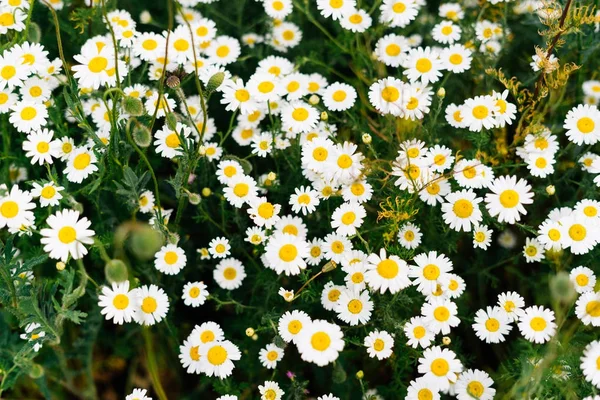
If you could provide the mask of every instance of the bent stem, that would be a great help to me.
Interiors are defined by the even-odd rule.
[[[152,383],[154,389],[157,395],[160,400],[169,400],[162,386],[158,372],[157,360],[156,359],[154,349],[153,350],[152,337],[149,328],[143,328],[142,332],[144,339],[145,347],[145,351],[147,359],[147,365]]]

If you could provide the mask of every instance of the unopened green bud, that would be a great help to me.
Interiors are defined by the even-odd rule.
[[[331,260],[322,267],[322,272],[325,273],[332,271],[337,268],[337,263],[332,260]]]
[[[309,103],[312,105],[316,105],[319,104],[320,100],[319,96],[318,96],[314,94],[312,95],[311,95],[309,99]]]
[[[193,193],[189,192],[191,193],[188,193],[189,202],[193,205],[197,205],[201,202],[201,198],[199,194]]]
[[[248,337],[252,337],[255,333],[255,331],[252,327],[248,327],[245,332]]]
[[[105,266],[105,277],[108,282],[113,283],[118,283],[126,281],[128,278],[128,272],[127,267],[123,261],[117,259],[113,259],[108,262]]]
[[[150,146],[152,142],[152,136],[150,131],[145,125],[137,124],[133,129],[132,136],[134,141],[139,147],[146,148]]]
[[[179,87],[181,83],[181,82],[178,76],[174,75],[170,75],[166,80],[166,84],[169,88],[173,89]]]
[[[44,374],[44,369],[40,364],[34,363],[31,367],[28,372],[28,375],[33,379],[37,379],[41,378]]]
[[[213,92],[223,83],[225,76],[226,75],[222,72],[217,72],[217,73],[211,76],[207,84],[207,94],[211,94]]]
[[[323,111],[320,116],[321,120],[326,121],[328,120],[328,115],[326,111]]]
[[[125,96],[122,102],[122,106],[126,113],[132,116],[141,116],[144,112],[144,108],[142,102],[138,99],[134,97],[129,96]]]
[[[577,296],[577,293],[574,288],[573,284],[569,278],[569,274],[564,271],[559,271],[556,275],[551,277],[549,284],[551,293],[553,298],[559,302],[568,304],[575,300]]]
[[[360,380],[362,380],[364,377],[364,372],[361,370],[359,370],[356,374],[356,378]]]
[[[177,123],[178,122],[177,117],[174,113],[167,113],[166,116],[166,120],[168,128],[173,131],[176,131]]]
[[[129,247],[138,260],[146,261],[154,258],[155,253],[160,250],[164,242],[163,235],[158,231],[154,229],[148,224],[144,224],[131,232],[129,243]]]
[[[28,39],[29,42],[35,43],[39,43],[41,39],[41,30],[39,26],[39,25],[34,22],[31,21],[29,24]]]
[[[62,271],[66,268],[66,264],[64,262],[60,261],[56,263],[56,268],[58,271]]]
[[[202,189],[202,196],[207,197],[209,197],[212,193],[211,189],[207,187],[206,187]]]
[[[445,97],[446,93],[445,88],[442,87],[438,89],[437,94],[438,97],[443,99]]]
[[[548,185],[546,188],[546,193],[551,196],[555,194],[556,190],[554,185]]]
[[[362,139],[363,143],[368,144],[370,144],[372,142],[372,138],[370,134],[369,133],[365,133],[362,135]]]

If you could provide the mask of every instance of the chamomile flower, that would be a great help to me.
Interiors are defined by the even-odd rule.
[[[409,322],[405,323],[403,330],[408,339],[408,345],[414,348],[420,346],[423,348],[428,348],[433,341],[435,337],[434,333],[429,329],[422,317],[412,317]]]
[[[534,343],[544,343],[551,339],[556,330],[556,325],[554,321],[555,317],[553,311],[540,306],[532,306],[523,310],[522,314],[519,317],[518,327],[522,335],[528,340]]]
[[[283,340],[288,343],[292,342],[296,343],[298,335],[311,324],[311,318],[305,312],[298,310],[294,310],[285,312],[278,321],[278,331]]]
[[[323,102],[326,108],[331,111],[341,111],[349,109],[353,106],[357,97],[356,90],[350,85],[343,83],[336,82],[329,85],[325,90],[322,96]]]
[[[348,13],[355,9],[356,5],[356,0],[317,0],[317,7],[323,17],[327,18],[331,17],[332,19],[337,20],[341,19],[343,15]]]
[[[207,290],[207,286],[202,282],[189,282],[184,285],[182,294],[182,298],[185,305],[193,307],[197,307],[204,304],[209,294]]]
[[[534,238],[526,238],[526,242],[523,248],[523,254],[525,258],[527,263],[530,263],[540,261],[544,258],[544,253],[542,244],[538,240]]]
[[[495,116],[496,120],[496,127],[503,127],[508,124],[508,125],[512,125],[512,121],[516,119],[516,113],[517,109],[516,105],[511,103],[507,101],[508,90],[503,91],[505,92],[499,93],[494,91],[492,95],[493,99],[495,100],[496,110]]]
[[[463,45],[459,44],[455,44],[443,49],[440,54],[440,59],[444,68],[454,73],[461,73],[465,71],[470,69],[472,60],[472,52]]]
[[[596,283],[596,278],[594,272],[590,269],[583,266],[579,266],[570,271],[570,279],[573,284],[576,291],[581,294],[582,293],[593,291]]]
[[[134,388],[131,394],[127,395],[125,400],[152,400],[152,398],[147,396],[146,397],[147,391],[148,390],[144,389]]]
[[[446,121],[454,128],[466,128],[467,126],[463,117],[464,107],[463,105],[459,106],[453,103],[451,103],[446,107],[445,114]]]
[[[373,331],[368,334],[364,339],[363,345],[367,348],[367,352],[371,358],[377,358],[378,360],[382,360],[388,358],[392,355],[393,351],[394,341],[393,337],[386,331]]]
[[[331,157],[327,160],[324,171],[326,176],[331,179],[341,183],[349,183],[359,178],[362,170],[362,166],[361,162],[364,157],[361,152],[357,152],[357,145],[349,142],[344,142],[333,147]]]
[[[574,214],[560,219],[559,223],[561,227],[561,239],[563,248],[568,248],[574,254],[586,254],[595,247],[598,242],[599,226],[597,222],[581,215]]]
[[[32,202],[33,197],[32,193],[20,189],[17,185],[13,185],[10,191],[4,196],[0,197],[0,228],[7,227],[10,229],[16,229],[33,225],[35,221],[35,218],[32,210],[36,208],[35,203]]]
[[[407,390],[407,395],[404,400],[420,400],[424,399],[435,400],[440,400],[440,395],[439,390],[436,383],[432,382],[431,380],[424,377],[420,377],[410,382],[410,385]]]
[[[514,292],[504,292],[499,295],[497,304],[500,308],[507,316],[510,322],[516,322],[523,313],[523,309],[525,305],[524,299],[518,293]]]
[[[289,204],[291,205],[292,211],[298,214],[301,213],[304,215],[310,214],[314,212],[320,201],[317,192],[309,186],[302,186],[295,189],[295,193],[290,196]]]
[[[595,105],[581,105],[581,104],[573,108],[567,113],[563,127],[567,130],[566,135],[570,141],[578,145],[590,145],[594,144],[600,140],[600,112]]]
[[[478,370],[473,370],[469,369],[460,374],[455,386],[456,396],[457,400],[470,400],[474,399],[483,400],[493,400],[497,391],[492,386],[494,382],[493,381],[486,372]]]
[[[446,283],[442,287],[444,293],[451,299],[460,297],[464,291],[466,287],[465,282],[461,277],[452,273],[448,273]]]
[[[463,369],[462,363],[456,358],[456,354],[452,350],[435,346],[427,349],[423,353],[423,357],[419,359],[418,372],[424,374],[425,379],[427,379],[431,382],[437,384],[440,390],[448,390],[451,383],[455,383]]]
[[[99,296],[99,306],[101,309],[101,314],[105,316],[106,320],[112,320],[116,324],[122,325],[124,322],[131,323],[134,312],[134,305],[133,292],[129,291],[129,281],[125,280],[124,282],[118,283],[113,283],[111,288],[105,286],[102,288],[102,292]]]
[[[219,342],[224,340],[224,335],[223,331],[217,323],[210,321],[202,323],[200,326],[196,325],[192,331],[189,336],[193,340],[198,340],[204,344],[214,342]]]
[[[138,201],[139,211],[143,213],[151,213],[155,205],[155,199],[154,194],[150,191],[148,190],[141,193],[139,198]]]
[[[284,233],[292,235],[297,237],[303,240],[306,239],[307,230],[306,226],[300,217],[288,215],[281,217],[277,222],[275,226],[275,232]]]
[[[208,250],[212,257],[217,258],[224,258],[230,255],[230,251],[231,247],[227,238],[223,237],[218,237],[213,239],[209,242],[209,246]]]
[[[438,53],[429,47],[424,48],[418,48],[410,49],[404,64],[405,69],[403,73],[412,82],[419,80],[424,84],[434,83],[438,81],[442,75],[443,66]]]
[[[318,238],[314,238],[313,240],[309,242],[309,253],[306,260],[308,265],[314,266],[319,265],[324,256],[324,253],[322,249],[323,244],[322,240]]]
[[[267,262],[267,267],[274,270],[279,274],[285,273],[287,275],[298,275],[300,271],[306,268],[306,261],[309,251],[308,245],[304,239],[287,233],[280,232],[272,236],[269,240],[265,248],[265,258]]]
[[[380,20],[382,23],[387,24],[391,27],[397,27],[402,28],[408,25],[411,21],[415,19],[418,13],[419,7],[416,1],[412,0],[384,0],[380,8],[381,13]]]
[[[287,16],[293,11],[293,6],[291,0],[266,0],[263,2],[263,6],[267,15],[274,19],[283,20]]]
[[[28,68],[22,68],[18,59],[15,54],[9,51],[6,51],[2,54],[0,54],[0,89],[4,89],[6,88],[11,91],[16,87],[20,87],[27,78],[29,74]],[[0,8],[0,16],[5,15],[11,15],[12,13],[9,14]],[[0,24],[0,34],[3,34],[2,30],[3,24]]]
[[[187,258],[183,250],[179,247],[173,244],[167,244],[160,249],[155,255],[154,265],[157,270],[167,275],[177,275],[186,265]]]
[[[172,130],[165,124],[162,129],[157,130],[154,135],[155,139],[154,144],[156,147],[156,152],[160,154],[163,157],[171,159],[177,156],[181,156],[183,149],[181,141],[187,139],[192,132],[190,127],[178,122],[175,130]]]
[[[458,326],[460,323],[460,319],[456,316],[457,312],[457,307],[455,303],[449,300],[441,298],[434,298],[428,303],[423,304],[421,311],[424,321],[428,326],[429,329],[435,334],[441,333],[445,335],[450,333],[451,328]]]
[[[255,111],[258,106],[251,96],[249,91],[245,88],[243,80],[239,79],[235,81],[229,79],[223,86],[222,91],[223,97],[221,100],[221,104],[226,104],[225,110],[232,111],[239,110],[242,115],[249,114]]]
[[[282,128],[287,132],[294,134],[306,132],[315,127],[318,121],[319,114],[316,108],[302,101],[293,101],[284,106],[281,113]]]
[[[40,203],[41,207],[56,206],[60,203],[59,202],[63,197],[60,192],[65,188],[61,186],[56,186],[55,182],[48,182],[42,185],[41,185],[33,181],[33,188],[31,191],[31,195],[35,198],[39,198]]]
[[[336,229],[336,233],[340,235],[351,236],[356,234],[357,230],[362,224],[363,220],[366,216],[366,210],[362,205],[358,204],[343,203],[333,212],[332,216],[331,225],[333,229]]]
[[[225,197],[230,204],[237,208],[241,208],[245,204],[255,199],[257,195],[257,189],[256,182],[252,177],[241,174],[237,174],[228,182],[228,186],[224,190]]]
[[[440,5],[438,16],[449,19],[456,22],[464,18],[464,12],[461,7],[459,3],[445,3]]]
[[[360,33],[364,32],[371,27],[372,23],[372,19],[370,15],[365,10],[359,9],[354,9],[343,14],[340,19],[340,23],[341,27],[352,32],[356,32]]]
[[[244,240],[256,246],[261,244],[265,241],[266,237],[266,231],[258,227],[249,227],[246,231],[246,237]]]
[[[415,278],[413,285],[417,286],[417,290],[426,295],[435,291],[438,284],[444,284],[447,280],[447,275],[452,269],[452,262],[443,254],[439,254],[435,251],[429,251],[431,252],[418,254],[413,260],[417,265],[409,265],[409,277]]]
[[[401,246],[408,249],[414,249],[418,247],[421,242],[422,234],[420,228],[412,223],[405,223],[401,228],[398,233],[398,240]]]
[[[50,258],[57,259],[66,262],[70,255],[73,259],[80,259],[88,253],[85,244],[89,245],[93,243],[94,231],[89,229],[91,222],[86,218],[79,218],[80,214],[78,211],[70,210],[61,210],[50,216],[45,220],[49,228],[44,228],[40,231],[42,238],[39,240],[44,247],[44,251],[48,253]],[[0,210],[4,210],[4,204],[6,204],[6,198],[4,198],[0,206]],[[0,225],[2,220],[0,218]]]
[[[545,178],[553,173],[554,173],[554,165],[556,161],[552,155],[547,153],[532,153],[527,156],[526,161],[528,170],[530,171],[531,175],[536,177]]]
[[[448,194],[446,197],[447,202],[442,204],[442,209],[444,221],[447,224],[453,229],[460,232],[461,231],[469,232],[472,230],[472,226],[479,224],[482,220],[482,214],[478,204],[483,200],[481,198],[477,197],[473,190],[469,189]]]
[[[583,293],[578,299],[576,303],[575,313],[577,317],[581,320],[584,325],[600,326],[600,294],[592,291],[588,291],[590,292]]]
[[[222,288],[228,290],[233,290],[239,288],[242,284],[242,282],[246,276],[245,269],[242,263],[238,260],[234,258],[227,258],[220,261],[213,272],[213,277],[216,283]]]
[[[408,41],[404,36],[393,34],[388,34],[377,41],[374,53],[378,60],[390,67],[398,67],[402,64],[407,53],[410,48]]]
[[[405,261],[394,255],[388,256],[385,249],[380,249],[379,255],[375,254],[369,255],[368,260],[367,271],[365,277],[368,284],[371,289],[380,291],[382,294],[389,290],[393,294],[409,286],[411,282],[408,276],[409,268]]]
[[[487,210],[492,217],[496,217],[500,223],[505,222],[511,224],[518,222],[521,218],[521,214],[526,215],[527,211],[525,210],[524,205],[533,203],[533,194],[531,191],[531,186],[523,179],[517,180],[517,176],[503,176],[495,179],[489,187],[490,193],[487,193],[485,200]]]
[[[271,228],[279,219],[279,214],[281,207],[279,204],[274,204],[267,201],[266,197],[257,198],[249,203],[250,208],[247,211],[250,216],[255,224],[260,227]]]
[[[241,53],[241,47],[238,40],[229,36],[219,36],[210,41],[210,45],[205,50],[205,54],[208,58],[210,62],[220,65],[227,65],[236,61]]]
[[[512,328],[510,317],[499,307],[488,307],[484,310],[482,309],[477,311],[473,326],[474,331],[479,338],[487,343],[499,343],[505,341],[505,336],[509,334]]]
[[[283,358],[284,354],[284,349],[277,346],[273,344],[268,344],[265,348],[261,349],[259,353],[259,359],[262,365],[268,369],[275,369],[279,361]]]
[[[273,381],[265,381],[264,385],[259,385],[258,388],[261,395],[260,400],[281,400],[285,392],[280,388],[278,383]]]
[[[28,323],[25,328],[25,333],[20,335],[20,338],[29,342],[34,342],[33,349],[37,353],[42,347],[42,343],[41,339],[45,337],[45,332],[40,329],[42,326],[38,323]]]
[[[187,374],[200,374],[202,371],[201,367],[199,351],[200,345],[200,341],[196,338],[190,336],[188,339],[184,340],[183,344],[178,348],[180,349],[179,358],[182,365],[186,370]]]
[[[458,25],[456,25],[451,21],[442,21],[434,26],[432,32],[432,36],[434,40],[440,43],[445,44],[452,44],[460,39],[462,30]]]
[[[353,289],[344,289],[341,293],[336,304],[335,310],[339,319],[353,326],[367,323],[370,319],[373,308],[373,303],[370,298],[368,291],[356,291]]]
[[[44,104],[33,101],[22,100],[11,107],[12,111],[9,118],[9,122],[20,132],[27,133],[39,130],[46,124],[46,120],[48,117],[48,112],[46,107]]]
[[[545,250],[550,250],[557,251],[563,248],[563,243],[565,242],[564,233],[561,225],[558,221],[546,220],[539,226],[537,240],[543,245]]]
[[[330,281],[325,284],[325,285],[321,293],[321,303],[324,309],[329,311],[333,311],[337,308],[339,299],[342,292],[347,289],[342,286],[336,285]]]
[[[392,77],[388,77],[377,81],[370,86],[368,95],[370,103],[379,111],[384,114],[391,114],[395,116],[403,116],[403,109],[402,105],[404,100],[403,94],[406,84],[399,79]]]
[[[585,380],[593,384],[596,388],[600,388],[600,341],[593,341],[584,348],[580,367],[584,376]]]
[[[133,318],[138,324],[142,325],[151,326],[159,322],[166,317],[166,315],[169,309],[169,302],[168,297],[164,290],[155,285],[151,285],[149,286],[144,286],[134,289],[135,304],[134,309]]]
[[[491,96],[477,96],[474,98],[467,99],[461,109],[461,115],[463,119],[462,123],[473,132],[480,131],[484,129],[488,130],[494,128],[496,124],[496,113],[498,110],[495,99]]]
[[[296,340],[296,344],[301,357],[305,361],[314,363],[321,367],[335,361],[344,347],[343,334],[339,326],[322,320],[314,320],[300,332]]]
[[[236,345],[227,340],[221,341],[214,341],[201,345],[199,349],[201,371],[210,377],[214,376],[222,379],[231,375],[234,367],[233,361],[238,361],[241,357],[241,353]]]

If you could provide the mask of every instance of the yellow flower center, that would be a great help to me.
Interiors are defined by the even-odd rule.
[[[391,259],[383,259],[377,266],[377,271],[380,276],[386,279],[392,279],[397,276],[399,271],[399,267],[397,262]]]
[[[81,153],[75,157],[73,164],[74,168],[78,170],[82,170],[89,166],[91,162],[91,158],[89,154],[87,153]]]
[[[299,333],[302,328],[302,323],[298,320],[292,320],[288,325],[288,330],[290,333],[295,335],[295,334]]]
[[[381,351],[384,349],[385,345],[384,341],[380,339],[376,339],[374,343],[373,344],[373,348],[377,351]]]
[[[422,390],[421,388],[417,394],[417,400],[432,400],[433,398],[433,394],[431,390],[426,388],[423,388]]]
[[[64,244],[69,244],[75,241],[77,236],[76,230],[72,227],[68,226],[65,226],[60,229],[58,233],[58,237],[60,241]]]
[[[121,310],[123,310],[127,308],[129,304],[129,297],[124,294],[117,294],[113,299],[113,305],[116,309]]]
[[[393,102],[397,101],[400,95],[399,90],[396,88],[392,86],[388,86],[383,89],[381,93],[382,99],[386,101],[387,102]]]
[[[108,60],[104,57],[103,57],[98,56],[91,59],[88,64],[88,68],[91,72],[95,73],[99,73],[105,70],[108,65]]]
[[[420,73],[424,73],[429,72],[432,68],[432,62],[428,59],[426,58],[422,58],[416,61],[416,68]]]
[[[463,199],[459,199],[461,200],[456,201],[453,206],[453,211],[456,215],[457,217],[462,218],[467,218],[471,216],[473,212],[474,208],[472,202],[468,200]]]
[[[437,321],[444,322],[448,320],[450,316],[450,313],[446,306],[438,306],[434,311],[434,317]]]
[[[545,320],[543,318],[539,317],[534,317],[530,322],[530,327],[535,331],[540,332],[546,329],[547,324]]]
[[[349,211],[342,216],[341,220],[343,224],[347,225],[351,225],[356,219],[356,215],[354,212],[350,211]]]
[[[331,339],[329,335],[325,332],[320,331],[313,334],[311,338],[311,344],[314,349],[318,351],[324,351],[329,348],[329,347],[331,343]]]
[[[262,218],[267,219],[271,218],[274,214],[274,207],[270,202],[266,202],[261,204],[258,208],[258,213]]]
[[[152,297],[148,296],[143,299],[141,307],[142,311],[148,314],[152,313],[156,311],[158,305],[156,300]]]
[[[416,339],[420,339],[424,337],[426,333],[426,329],[422,326],[418,326],[413,329],[413,335],[414,335]]]
[[[292,118],[297,121],[301,121],[300,122],[304,121],[308,118],[309,114],[307,110],[302,107],[300,107],[295,109],[292,113]]]
[[[266,356],[266,358],[270,361],[275,361],[278,357],[278,353],[275,351],[269,351]]]
[[[461,54],[455,53],[456,54],[452,54],[449,58],[450,63],[454,65],[459,65],[463,62],[463,58]]]
[[[200,357],[199,352],[199,346],[194,346],[192,347],[191,347],[189,352],[190,358],[194,361],[199,361]]]
[[[346,154],[342,154],[339,158],[338,156],[337,164],[340,168],[345,169],[349,168],[352,166],[353,162],[352,158],[348,155]]]
[[[486,329],[490,332],[495,332],[499,330],[500,325],[498,320],[494,318],[488,318],[490,319],[486,320],[485,325]]]
[[[440,275],[440,271],[439,267],[433,264],[429,264],[424,267],[423,272],[423,276],[428,280],[436,280]]]
[[[236,196],[241,197],[245,197],[249,192],[249,185],[244,183],[239,183],[234,186],[234,187],[233,191]]]
[[[0,72],[0,77],[1,75],[4,80],[8,80],[10,79],[14,76],[16,75],[16,69],[14,66],[10,65],[5,65]]]
[[[586,237],[587,231],[585,227],[583,225],[579,224],[574,224],[569,228],[568,232],[569,236],[575,241],[581,241],[585,239]]]
[[[54,197],[56,193],[56,189],[52,186],[47,186],[43,188],[40,194],[41,196],[42,197],[46,199],[50,199]]]
[[[483,395],[484,391],[484,386],[478,381],[471,381],[467,386],[467,392],[472,396],[476,398],[480,398]]]
[[[23,108],[20,114],[21,118],[25,121],[29,121],[36,117],[37,116],[37,112],[35,108],[30,106],[28,106]]]
[[[176,252],[172,251],[167,251],[164,256],[164,260],[166,264],[171,265],[175,264],[178,260],[179,257],[178,256]]]
[[[333,100],[337,102],[341,102],[345,100],[347,96],[345,91],[341,90],[338,90],[334,92],[332,96]]]
[[[397,44],[391,43],[393,44],[389,44],[386,48],[385,51],[388,56],[394,57],[398,56],[401,52],[401,48]]]
[[[582,273],[582,274],[577,275],[576,280],[577,284],[580,286],[584,287],[588,285],[589,281],[589,277],[586,275]]]
[[[472,111],[472,115],[477,119],[481,120],[486,118],[489,114],[489,109],[485,106],[483,105],[479,105],[474,107]]]
[[[350,313],[354,314],[358,314],[362,311],[363,307],[363,305],[361,301],[357,299],[352,299],[348,304],[347,308]]]
[[[228,267],[223,271],[223,275],[225,279],[229,280],[233,280],[235,279],[237,275],[237,270],[234,268],[232,267]]]
[[[216,51],[216,55],[221,58],[227,57],[230,52],[229,46],[223,45],[219,47],[218,47]]]
[[[450,369],[449,363],[444,359],[442,358],[437,358],[432,362],[431,366],[431,370],[435,375],[439,377],[443,377],[447,375]]]
[[[591,118],[587,117],[584,117],[579,119],[577,123],[577,127],[580,132],[584,134],[587,134],[593,131],[595,127],[595,123],[594,122]]]
[[[215,346],[214,346],[208,351],[207,356],[208,361],[213,365],[220,365],[224,363],[227,359],[227,352],[223,346],[217,345]]]
[[[322,147],[318,147],[313,150],[313,151],[312,155],[315,160],[321,162],[327,159],[328,155],[328,151],[326,148]]]
[[[285,262],[290,262],[296,259],[298,252],[296,246],[292,244],[286,244],[281,247],[279,251],[279,258]]]
[[[197,298],[200,294],[200,289],[197,287],[192,287],[189,292],[189,296],[192,298]]]
[[[518,205],[519,203],[519,195],[515,190],[509,189],[502,192],[499,197],[500,202],[503,207],[508,208],[512,208]]]

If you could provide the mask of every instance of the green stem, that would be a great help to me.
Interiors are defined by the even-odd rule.
[[[142,331],[144,339],[145,347],[145,351],[147,359],[147,365],[150,375],[153,387],[157,395],[160,400],[169,400],[162,386],[158,372],[157,362],[153,345],[151,334],[149,328],[143,328]]]

